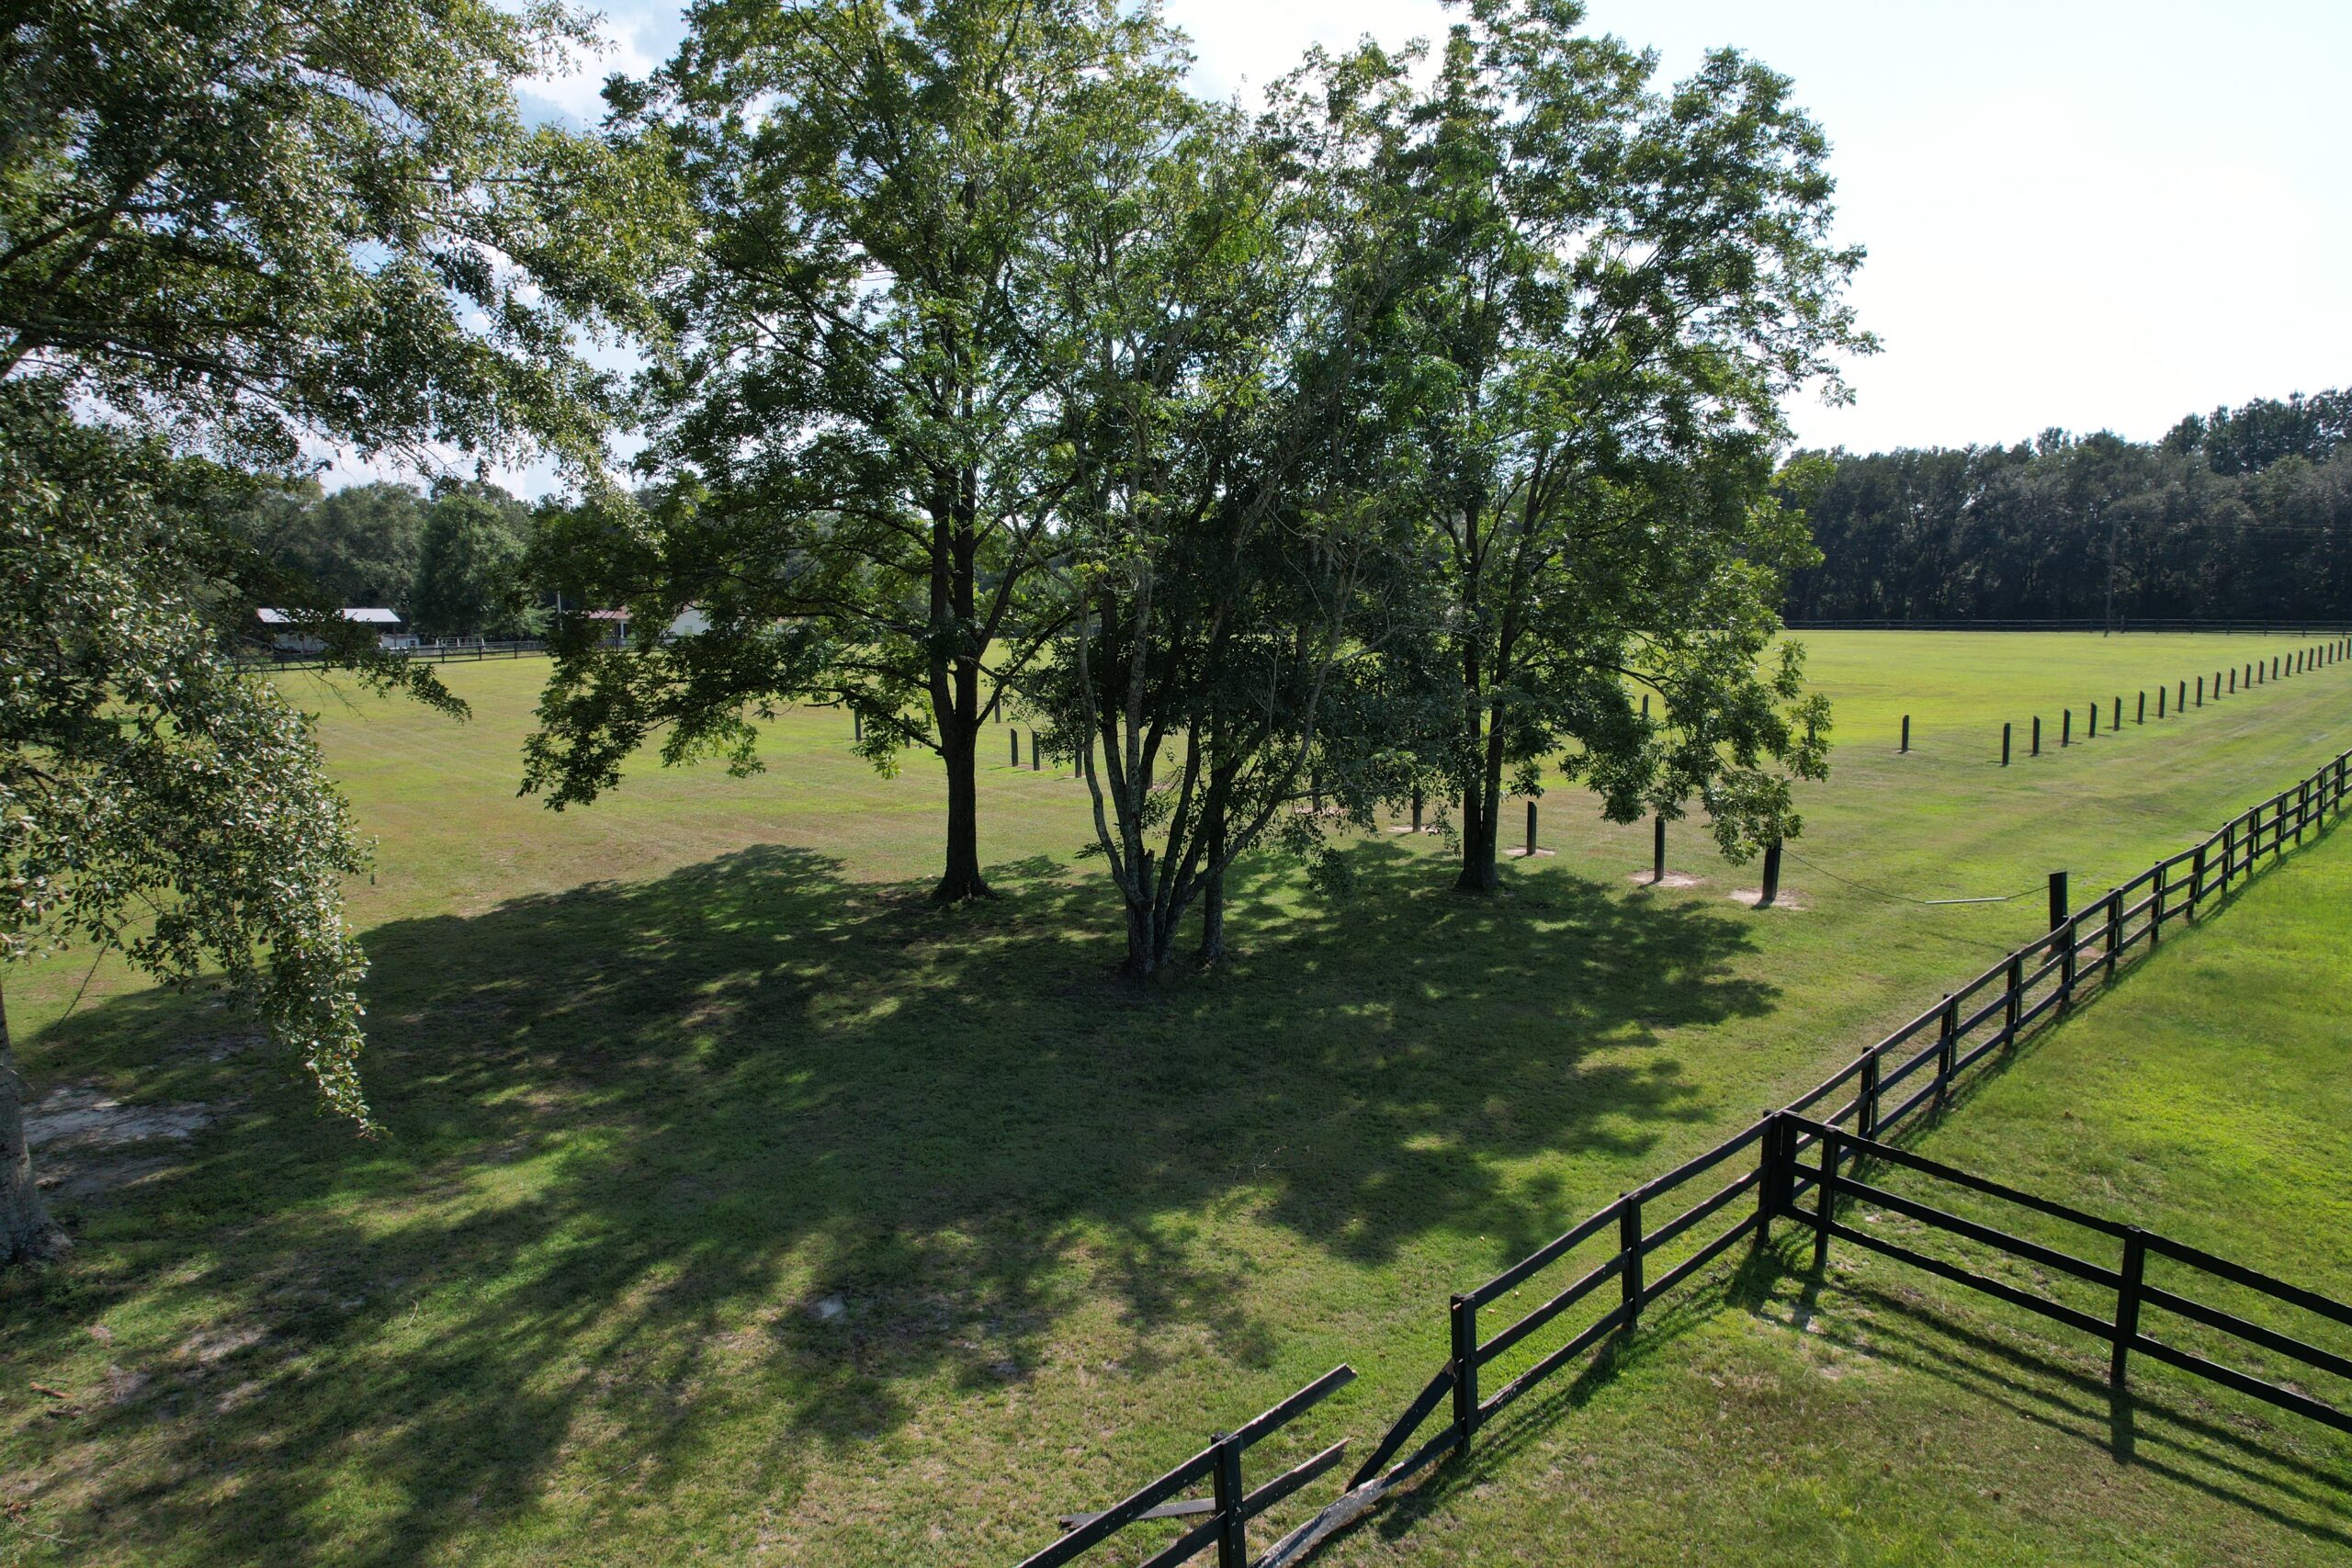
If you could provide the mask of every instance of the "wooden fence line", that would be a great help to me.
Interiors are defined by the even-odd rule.
[[[2188,919],[2343,810],[2352,789],[2352,750],[2344,751],[2294,785],[2241,812],[2203,840],[2076,908],[2055,904],[2048,934],[2019,946],[1797,1099],[1586,1218],[1478,1286],[1449,1299],[1449,1358],[1369,1451],[1340,1497],[1259,1557],[1253,1568],[1286,1568],[1441,1456],[1465,1448],[1485,1421],[1608,1338],[1630,1339],[1643,1313],[1747,1237],[1762,1243],[1775,1216],[1813,1224],[1818,1266],[1833,1235],[1884,1251],[1892,1247],[1836,1222],[1840,1196],[1861,1196],[1937,1227],[2119,1292],[2116,1315],[2107,1321],[1906,1249],[1892,1255],[2109,1339],[2118,1384],[2132,1350],[2349,1431],[2352,1415],[2164,1343],[2138,1330],[2136,1314],[2152,1304],[2321,1368],[2352,1376],[2352,1361],[2143,1280],[2140,1273],[2149,1251],[2350,1325],[2352,1307],[2196,1249],[1894,1148],[1885,1140],[1928,1108],[1945,1104],[1961,1077],[2115,974],[2137,953],[2157,948],[2167,924]],[[1858,1151],[2126,1241],[2123,1265],[2112,1269],[1862,1184],[1844,1169]],[[1481,1371],[1614,1280],[1615,1303],[1500,1387],[1482,1396]],[[1478,1314],[1540,1273],[1605,1236],[1615,1245],[1571,1281],[1500,1328],[1483,1332]],[[1112,1509],[1125,1524],[1208,1471],[1215,1444]],[[1739,1216],[1651,1279],[1648,1259],[1737,1205]],[[1660,1220],[1661,1202],[1753,1147],[1758,1158]],[[1022,1568],[1067,1562],[1110,1532],[1084,1535],[1088,1525],[1024,1562]],[[1147,1568],[1178,1562],[1212,1539],[1204,1524],[1148,1561]],[[1446,1424],[1397,1461],[1442,1405]],[[1910,1093],[1890,1108],[1885,1101],[1917,1078]],[[1797,1207],[1806,1191],[1817,1192],[1811,1210]],[[1842,1092],[1835,1110],[1808,1115]],[[1799,1160],[1826,1144],[1815,1166]]]

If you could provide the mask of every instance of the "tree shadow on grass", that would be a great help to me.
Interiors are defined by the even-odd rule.
[[[398,921],[369,933],[370,1079],[387,1137],[356,1144],[291,1089],[259,1093],[172,1169],[80,1213],[89,1263],[14,1300],[8,1348],[41,1362],[97,1318],[220,1324],[180,1343],[121,1347],[132,1391],[83,1409],[59,1470],[86,1467],[82,1529],[131,1543],[206,1541],[237,1558],[408,1564],[503,1521],[560,1506],[572,1526],[739,1476],[787,1513],[817,1451],[838,1450],[853,1472],[939,1401],[1001,1393],[1046,1360],[1080,1314],[1114,1313],[1129,1371],[1205,1351],[1237,1371],[1268,1367],[1294,1331],[1252,1303],[1264,1269],[1220,1228],[1236,1213],[1351,1264],[1380,1264],[1428,1232],[1482,1238],[1498,1265],[1559,1228],[1591,1195],[1510,1179],[1509,1161],[1545,1150],[1636,1159],[1676,1124],[1713,1119],[1706,1093],[1659,1044],[1662,1032],[1762,1011],[1770,989],[1729,973],[1746,922],[1706,906],[1636,900],[1555,872],[1503,902],[1435,892],[1426,860],[1374,841],[1355,847],[1358,896],[1334,907],[1286,911],[1276,871],[1241,879],[1231,963],[1143,990],[1117,979],[1112,902],[1049,861],[991,868],[1004,898],[981,908],[932,910],[921,886],[854,883],[822,854],[763,847],[643,883],[516,899],[481,915]],[[217,1100],[235,1066],[165,1045],[190,1030],[186,1001],[148,995],[112,1004],[51,1032],[40,1059],[115,1075],[150,1098]],[[587,1453],[604,1486],[595,1497],[548,1497]]]

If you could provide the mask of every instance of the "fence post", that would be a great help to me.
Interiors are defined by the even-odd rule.
[[[2166,705],[2169,694],[2167,689],[2160,686],[2158,690],[2158,710],[2157,716],[2161,719],[2166,716]]]
[[[2187,683],[2185,680],[2178,682],[2177,698],[2176,705],[2177,709],[2186,711],[2188,705],[2187,695]]]
[[[2109,976],[2111,980],[2119,958],[2120,935],[2123,918],[2123,899],[2120,891],[2109,893],[2105,942],[2106,961]]]
[[[1422,830],[1424,806],[1423,789],[1417,785],[1412,792],[1411,802],[1411,829],[1417,834]]]
[[[2228,673],[2228,687],[2230,694],[2235,694],[2237,688],[2237,671],[2233,667]]]
[[[2207,855],[2210,840],[2197,846],[2193,865],[2193,873],[2188,903],[2188,913],[2193,922],[2197,914],[2199,902],[2204,892],[2207,874]]]
[[[2062,710],[2062,724],[2061,745],[2063,749],[2071,745],[2071,708]]]
[[[2098,723],[2100,706],[2095,700],[2087,707],[2087,738],[2096,738],[2098,734]]]
[[[2222,846],[2223,850],[2220,890],[2226,896],[2233,868],[2236,849],[2235,837],[2237,818],[2233,818],[2224,824],[2222,831]]]
[[[1939,1100],[1942,1098],[1950,1084],[1953,1072],[1956,1055],[1957,1020],[1958,1007],[1951,994],[1946,992],[1944,1007],[1939,1023],[1938,1043],[1938,1077]],[[1874,1135],[1865,1132],[1864,1136]]]
[[[2144,725],[2146,717],[2146,709],[2145,692],[2143,688],[2138,694],[2137,712],[2135,722],[2140,725]]]
[[[1857,1129],[1864,1137],[1876,1138],[1879,1130],[1880,1090],[1879,1086],[1882,1066],[1881,1052],[1874,1046],[1861,1054],[1860,1084],[1857,1100]]]
[[[1526,806],[1526,834],[1525,855],[1529,858],[1535,856],[1537,845],[1537,803],[1531,798]]]
[[[863,734],[862,713],[858,710],[853,708],[854,743],[862,743]]]
[[[2295,834],[2295,840],[2298,847],[2301,846],[2306,822],[2309,815],[2310,784],[2306,779],[2298,787],[2298,815]]]
[[[1653,846],[1653,862],[1654,882],[1662,882],[1666,868],[1667,820],[1662,811],[1654,818]]]
[[[2048,874],[2048,925],[2053,936],[2064,920],[2069,910],[2068,871],[2057,870]]]
[[[2039,757],[2041,750],[2041,720],[2038,715],[2032,717],[2030,756]]]
[[[2012,727],[2010,723],[2005,722],[2002,729],[2001,765],[2006,768],[2011,764]]]
[[[1833,1124],[1826,1124],[1821,1138],[1822,1176],[1817,1190],[1817,1206],[1815,1215],[1815,1240],[1813,1271],[1817,1275],[1825,1271],[1834,1205],[1838,1158],[1838,1133]]]
[[[2113,714],[2110,728],[2114,730],[2120,730],[2121,723],[2121,701],[2120,694],[2113,698]]]
[[[2151,919],[2149,930],[2151,950],[2159,944],[2162,920],[2165,918],[2166,869],[2164,862],[2160,861],[2153,865]]]
[[[1782,847],[1781,840],[1776,837],[1766,847],[1763,872],[1763,885],[1760,892],[1758,908],[1769,907],[1776,901],[1779,886]]]
[[[2197,690],[2196,705],[2201,709],[2204,700],[2205,680],[2201,673],[2197,679]]]
[[[1248,1568],[1247,1527],[1241,1506],[1246,1494],[1242,1484],[1241,1460],[1242,1446],[1237,1434],[1219,1433],[1216,1440],[1216,1456],[1213,1474],[1213,1501],[1218,1520],[1217,1551],[1218,1568]]]
[[[1031,771],[1036,772],[1041,770],[1041,739],[1033,728],[1030,737],[1031,743],[1030,751]]]
[[[1910,749],[1910,716],[1906,714],[1902,716],[1901,727],[1901,738],[1899,750],[1906,754]]]
[[[2014,1049],[2022,1010],[2022,1001],[2024,960],[2021,953],[2013,953],[2009,960],[2005,1004],[2005,1049]]]
[[[1451,1296],[1451,1334],[1454,1377],[1453,1395],[1454,1425],[1461,1435],[1461,1445],[1465,1447],[1477,1423],[1479,1403],[1477,1342],[1475,1297],[1460,1294]]]
[[[2126,1229],[2109,1378],[2112,1387],[2122,1388],[2126,1382],[2128,1351],[2136,1336],[2144,1273],[2144,1232],[2137,1226]]]
[[[1017,769],[1020,761],[1020,741],[1018,728],[1009,730],[1011,748],[1011,766]]]
[[[1638,1198],[1631,1194],[1621,1196],[1619,1222],[1619,1241],[1623,1262],[1620,1271],[1624,1317],[1621,1332],[1629,1340],[1635,1331],[1643,1291],[1641,1203]]]
[[[1763,1113],[1758,1172],[1758,1203],[1755,1221],[1757,1247],[1760,1250],[1769,1247],[1770,1222],[1780,1202],[1780,1186],[1783,1165],[1780,1145],[1783,1124],[1777,1110],[1768,1108]]]

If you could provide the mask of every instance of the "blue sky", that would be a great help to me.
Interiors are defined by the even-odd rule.
[[[1658,51],[1663,76],[1683,75],[1708,47],[1731,43],[1784,72],[1833,141],[1842,235],[1871,252],[1853,299],[1885,351],[1852,369],[1857,402],[1833,410],[1805,400],[1789,411],[1806,445],[1871,448],[2018,440],[2052,426],[2154,438],[2186,412],[2352,382],[2352,179],[2341,72],[2352,54],[2352,3],[2343,0],[2188,5],[2160,0],[1989,0],[1934,6],[1898,0],[1590,0],[1589,27]],[[1169,14],[1193,38],[1200,89],[1218,96],[1249,91],[1288,68],[1310,42],[1341,45],[1366,32],[1391,43],[1442,32],[1449,14],[1432,0],[1169,0]],[[608,54],[537,92],[542,108],[593,118],[605,73],[644,71],[666,57],[683,28],[679,9],[660,0],[607,0]]]

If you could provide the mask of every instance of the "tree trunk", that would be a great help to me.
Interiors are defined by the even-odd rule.
[[[930,897],[934,904],[949,904],[969,899],[994,897],[981,876],[977,846],[977,728],[957,723],[942,727],[941,746],[947,779],[947,825],[944,874]]]
[[[1496,894],[1499,886],[1498,858],[1499,827],[1501,758],[1499,728],[1477,739],[1483,757],[1479,771],[1466,783],[1464,797],[1463,862],[1454,890],[1481,896]]]
[[[1225,949],[1225,874],[1218,863],[1224,859],[1227,840],[1226,825],[1220,806],[1212,805],[1214,814],[1205,860],[1210,868],[1204,879],[1202,893],[1203,923],[1196,961],[1203,965],[1214,964],[1223,957]]]
[[[36,1185],[24,1125],[25,1084],[17,1073],[7,1027],[4,999],[0,999],[0,1268],[19,1261],[53,1259],[70,1246],[63,1233],[49,1217]]]

